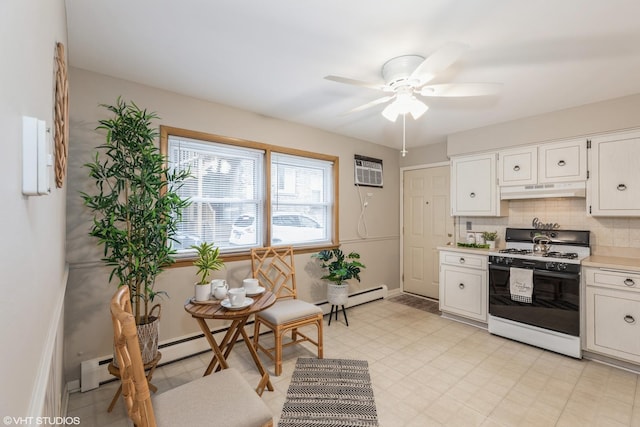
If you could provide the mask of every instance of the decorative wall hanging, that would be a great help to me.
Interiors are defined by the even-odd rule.
[[[66,172],[68,152],[69,115],[68,110],[68,84],[64,45],[58,41],[56,48],[56,56],[55,60],[57,65],[55,91],[54,133],[55,157],[55,172],[56,186],[61,189]]]

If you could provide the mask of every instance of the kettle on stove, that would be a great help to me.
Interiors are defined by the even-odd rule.
[[[550,244],[550,240],[547,236],[538,234],[533,237],[533,253],[537,255],[543,255],[548,253],[551,246]]]

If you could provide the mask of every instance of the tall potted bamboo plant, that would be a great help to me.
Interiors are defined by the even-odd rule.
[[[167,293],[155,289],[155,280],[165,267],[174,262],[173,256],[175,252],[168,243],[172,240],[181,217],[181,210],[190,203],[180,198],[177,192],[189,171],[172,171],[156,145],[158,130],[151,122],[159,117],[155,113],[140,109],[134,102],[127,103],[119,97],[115,105],[101,105],[113,114],[112,118],[100,120],[97,129],[106,131],[106,142],[100,146],[92,162],[85,165],[89,170],[89,175],[95,182],[95,194],[82,193],[83,202],[93,213],[93,223],[89,234],[97,239],[104,249],[103,262],[112,269],[108,281],[117,278],[118,286],[129,286],[132,308],[136,321],[145,363],[155,358],[157,351],[158,322],[160,317],[159,304],[153,305],[155,298]]]

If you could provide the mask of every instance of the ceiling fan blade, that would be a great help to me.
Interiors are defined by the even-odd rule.
[[[419,85],[422,85],[433,79],[436,75],[447,68],[452,64],[459,59],[462,54],[468,49],[468,46],[464,44],[451,42],[446,44],[424,60],[411,74],[411,78],[419,80]]]
[[[481,96],[494,95],[498,93],[503,85],[496,83],[454,83],[450,84],[440,84],[424,86],[419,91],[420,95],[430,97],[464,97]]]
[[[386,96],[381,98],[379,98],[370,102],[354,108],[346,112],[345,114],[348,114],[364,110],[374,106],[377,105],[387,102],[395,98],[395,94],[390,96]]]
[[[324,76],[324,79],[340,83],[358,86],[365,87],[373,89],[386,91],[388,90],[386,85],[378,83],[372,83],[354,79],[337,76],[332,75]]]

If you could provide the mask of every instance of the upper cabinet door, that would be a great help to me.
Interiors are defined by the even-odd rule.
[[[575,140],[539,145],[539,170],[538,179],[539,183],[569,182],[580,181],[585,181],[587,178],[587,144],[586,139],[577,139]]]
[[[619,133],[593,138],[590,153],[590,164],[591,176],[588,182],[588,199],[589,213],[593,215],[608,216],[640,216],[640,132]]]
[[[451,158],[451,193],[452,215],[457,216],[496,216],[507,215],[508,207],[506,203],[499,200],[499,194],[496,177],[496,157],[495,153],[484,154]]]
[[[537,155],[537,147],[529,148],[522,148],[507,150],[503,150],[499,152],[499,184],[504,186],[507,185],[525,185],[537,183]]]

